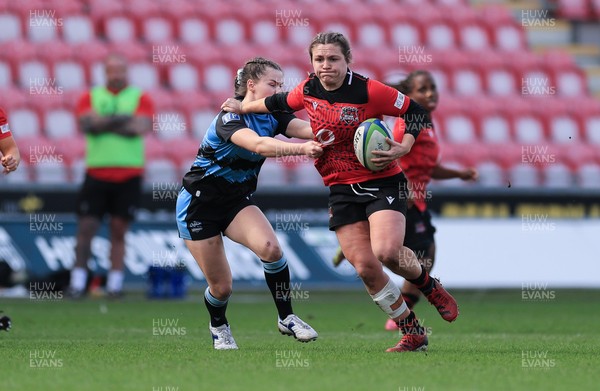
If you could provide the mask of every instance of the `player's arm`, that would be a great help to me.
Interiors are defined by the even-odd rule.
[[[11,136],[0,139],[0,151],[2,156],[0,159],[1,163],[4,168],[2,173],[8,174],[8,173],[16,170],[19,164],[21,159],[19,151],[16,143],[13,137]]]
[[[405,130],[402,139],[398,141],[387,138],[386,140],[390,147],[389,151],[373,151],[373,154],[381,157],[371,159],[376,166],[382,167],[407,154],[411,149],[421,129],[427,127],[431,127],[429,114],[418,104],[400,92],[384,84],[371,79],[369,82],[369,102],[377,107],[379,107],[382,115],[388,115],[397,117],[401,115],[405,123]]]
[[[233,143],[243,148],[266,157],[288,156],[295,155],[305,155],[312,158],[316,158],[320,156],[323,151],[319,144],[314,141],[310,141],[303,143],[293,143],[287,142],[270,137],[260,136],[251,129],[245,128],[236,131],[230,138]]]
[[[140,104],[135,115],[120,114],[105,116],[98,115],[92,108],[89,100],[89,96],[84,96],[82,100],[78,105],[79,118],[78,118],[80,127],[84,133],[91,134],[98,134],[108,132],[130,137],[141,135],[148,131],[152,128],[152,105],[148,98],[143,95],[140,100]]]
[[[448,179],[459,178],[465,181],[474,181],[478,179],[478,171],[474,168],[467,168],[463,170],[456,170],[442,165],[438,163],[438,165],[433,168],[431,175],[432,179],[443,180]]]
[[[287,136],[301,139],[312,140],[314,139],[314,135],[311,127],[309,122],[303,120],[298,118],[294,118],[293,120],[289,122],[285,133]]]
[[[274,94],[268,97],[253,101],[240,101],[233,98],[229,98],[221,105],[221,109],[227,112],[233,112],[238,114],[255,113],[271,113],[284,112],[291,113],[303,109],[303,91],[306,81],[296,86],[291,92],[283,92]]]

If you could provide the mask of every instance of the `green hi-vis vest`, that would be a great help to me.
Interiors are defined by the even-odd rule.
[[[117,167],[138,168],[144,166],[144,142],[142,136],[127,137],[115,133],[107,132],[98,134],[86,134],[86,164],[87,168]],[[91,91],[91,104],[94,111],[100,116],[119,115],[133,115],[137,110],[142,92],[139,88],[127,87],[115,95],[104,87],[94,87]]]

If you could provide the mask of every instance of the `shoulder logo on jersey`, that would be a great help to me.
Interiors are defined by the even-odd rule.
[[[359,122],[358,111],[359,110],[355,107],[342,107],[341,111],[340,120],[348,125]]]
[[[240,120],[240,116],[238,114],[230,112],[222,116],[222,121],[224,125],[233,120]]]
[[[404,103],[405,97],[405,95],[400,92],[399,91],[394,105],[394,106],[398,108],[398,109],[402,109]]]
[[[1,125],[0,126],[0,133],[4,134],[10,132],[10,129],[8,123],[7,124]]]

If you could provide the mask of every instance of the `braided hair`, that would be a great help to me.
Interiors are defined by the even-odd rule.
[[[251,79],[257,82],[266,72],[268,68],[272,68],[276,70],[282,71],[280,65],[273,61],[260,57],[256,57],[246,62],[242,68],[238,69],[235,79],[234,85],[236,98],[245,97],[247,90],[247,81]]]

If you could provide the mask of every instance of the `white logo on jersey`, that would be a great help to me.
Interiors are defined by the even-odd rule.
[[[394,104],[394,106],[400,109],[402,108],[404,103],[405,97],[401,92],[398,92],[398,95]]]
[[[386,198],[389,204],[391,205],[395,199],[395,197],[390,196],[386,196]]]
[[[331,130],[327,129],[320,129],[316,134],[316,139],[323,145],[327,145],[332,144],[335,140],[335,136],[333,132]]]
[[[10,132],[10,129],[8,123],[7,124],[1,125],[0,128],[0,133],[2,133],[2,134]]]
[[[318,102],[316,101],[314,101],[312,102],[313,110],[316,110],[317,106],[318,108]]]
[[[222,121],[224,125],[231,121],[232,120],[240,120],[240,116],[238,114],[234,113],[228,113],[222,116]]]

